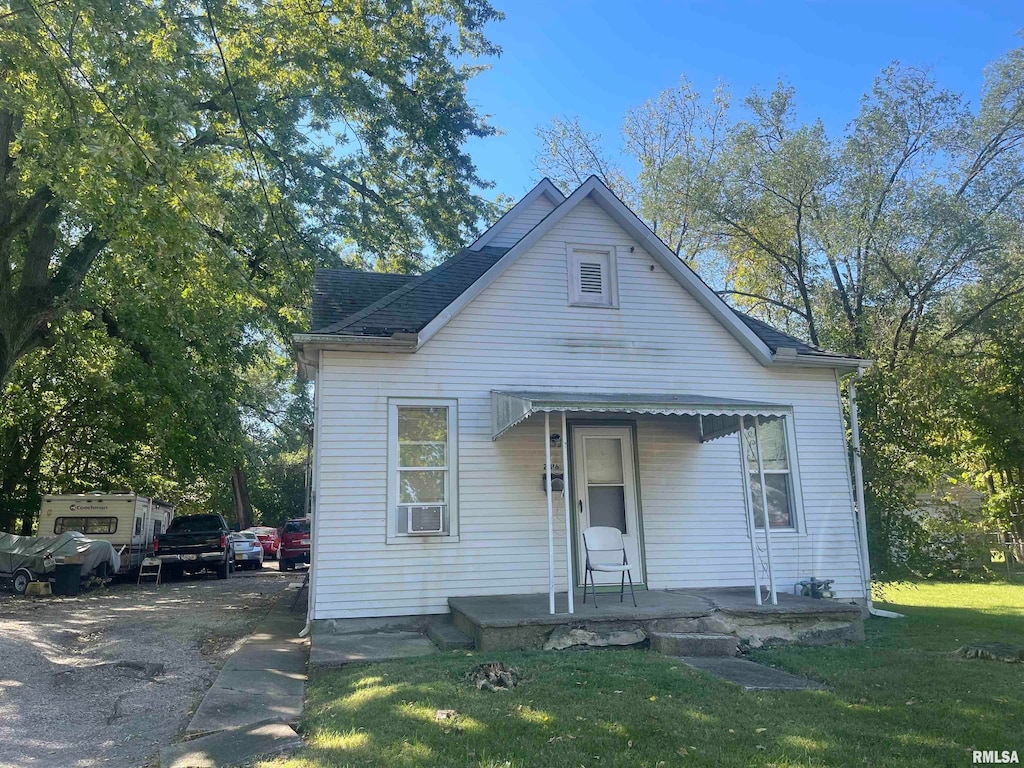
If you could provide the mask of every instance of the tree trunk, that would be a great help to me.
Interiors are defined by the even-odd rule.
[[[253,525],[253,517],[245,470],[240,466],[236,465],[232,471],[232,484],[234,499],[235,519],[239,529],[245,529]]]
[[[33,535],[33,529],[36,517],[38,516],[41,504],[41,496],[39,489],[41,478],[42,450],[45,440],[38,440],[33,446],[30,456],[25,481],[26,490],[21,525],[21,535]]]

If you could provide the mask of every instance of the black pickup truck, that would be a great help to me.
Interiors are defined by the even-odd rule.
[[[214,571],[218,579],[227,579],[231,565],[231,545],[229,537],[230,530],[220,514],[200,514],[173,518],[166,530],[154,540],[155,555],[161,559],[165,571],[171,576],[186,572],[194,573],[204,570]]]

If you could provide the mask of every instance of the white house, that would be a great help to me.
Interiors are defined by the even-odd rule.
[[[533,594],[539,597],[583,588],[583,529],[594,524],[622,530],[634,584],[642,590],[754,586],[765,601],[810,577],[833,580],[837,598],[865,599],[865,563],[853,494],[839,381],[868,362],[819,350],[730,308],[595,177],[566,197],[545,179],[481,237],[456,255],[419,277],[321,269],[316,275],[311,332],[296,337],[303,366],[316,380],[311,618],[316,620],[446,613],[450,597]]]

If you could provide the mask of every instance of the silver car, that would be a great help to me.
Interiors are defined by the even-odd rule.
[[[258,569],[263,568],[264,553],[263,546],[254,532],[250,531],[234,532],[230,536],[235,567]]]

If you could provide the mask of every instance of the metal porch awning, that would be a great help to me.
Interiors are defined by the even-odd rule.
[[[702,440],[706,441],[738,430],[737,416],[784,416],[791,412],[791,408],[783,405],[694,394],[545,391],[504,391],[492,390],[492,439],[496,440],[503,434],[535,413],[561,412],[566,413],[621,413],[702,416]]]

